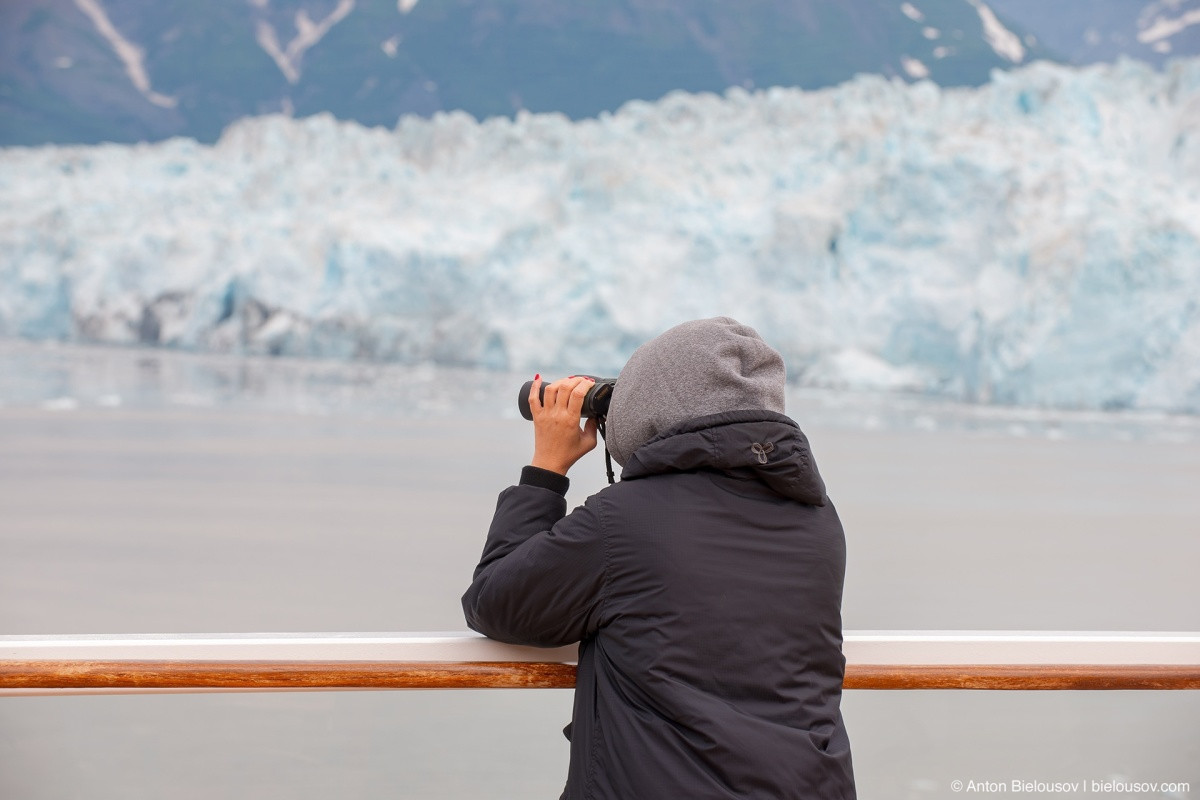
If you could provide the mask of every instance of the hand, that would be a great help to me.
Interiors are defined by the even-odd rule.
[[[539,401],[539,391],[543,383],[538,375],[532,384],[529,396],[529,403],[533,418],[535,445],[532,466],[552,471],[565,476],[572,465],[597,446],[597,421],[590,417],[581,429],[580,422],[584,398],[594,385],[594,379],[580,376],[562,379],[545,386],[544,402]]]

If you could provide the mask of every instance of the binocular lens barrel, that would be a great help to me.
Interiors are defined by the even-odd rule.
[[[585,397],[581,412],[581,418],[603,418],[607,415],[616,379],[602,378],[591,376],[581,376],[593,378],[595,382],[593,386]],[[533,417],[529,402],[529,394],[533,385],[533,381],[527,381],[522,385],[518,397],[518,405],[521,415],[527,420],[532,421]],[[539,391],[539,401],[544,402],[544,393],[548,382],[542,382]]]

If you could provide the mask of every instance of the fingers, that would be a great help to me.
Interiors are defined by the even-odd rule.
[[[563,474],[583,455],[596,447],[598,424],[595,419],[588,419],[581,428],[580,423],[583,404],[588,393],[594,387],[594,379],[577,375],[545,385],[542,402],[538,404],[536,393],[541,383],[537,377],[531,389],[531,407],[534,411],[534,451],[533,465]]]
[[[577,420],[581,415],[583,402],[594,383],[594,379],[582,376],[572,376],[547,384],[544,393],[544,408],[551,409],[574,415]]]
[[[547,384],[544,395],[544,406],[548,409],[556,409],[560,404],[560,395],[562,392],[564,383],[568,382],[571,379],[562,379]],[[565,405],[565,398],[563,402]]]
[[[584,401],[588,393],[594,385],[594,379],[582,378],[573,379],[576,381],[567,398],[567,409],[570,414],[577,418],[582,416],[582,410]]]
[[[533,417],[536,418],[542,409],[542,404],[540,400],[540,389],[542,382],[539,372],[531,383],[531,387],[527,399]]]

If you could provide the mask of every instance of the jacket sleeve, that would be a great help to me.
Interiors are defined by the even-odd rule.
[[[510,487],[501,493],[479,565],[462,600],[467,624],[473,629],[499,641],[536,646],[560,646],[577,642],[597,631],[605,577],[605,548],[601,522],[593,498],[566,516],[566,478],[526,466],[520,485]]]

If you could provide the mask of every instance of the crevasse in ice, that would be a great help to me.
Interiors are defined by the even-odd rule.
[[[614,114],[575,123],[553,113],[477,122],[463,113],[402,119],[394,130],[369,129],[324,115],[301,120],[275,116],[242,120],[210,148],[185,139],[135,146],[13,148],[0,152],[0,335],[167,346],[187,349],[613,373],[639,342],[684,319],[725,313],[753,325],[785,354],[791,378],[806,385],[917,390],[975,401],[1090,408],[1141,407],[1200,413],[1200,60],[1176,61],[1163,72],[1129,61],[1077,70],[1043,63],[1003,74],[981,89],[952,90],[867,76],[818,93],[787,89],[707,95],[672,94],[656,102],[631,102]]]

